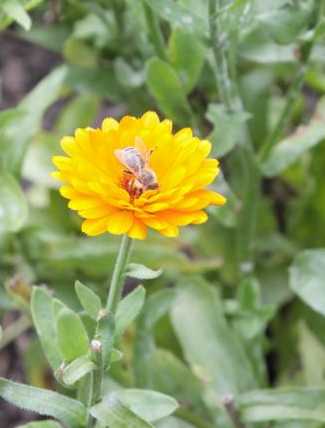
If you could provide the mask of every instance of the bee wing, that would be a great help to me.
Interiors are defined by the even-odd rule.
[[[118,161],[124,165],[126,168],[127,166],[126,162],[125,164],[124,151],[120,149],[116,149],[115,151],[114,149],[114,154]]]
[[[142,138],[140,137],[135,137],[135,147],[139,152],[144,161],[145,165],[148,165],[152,151],[153,150],[148,149],[145,144]]]

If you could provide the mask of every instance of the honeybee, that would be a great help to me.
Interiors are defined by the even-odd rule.
[[[156,174],[149,166],[150,157],[153,150],[148,150],[143,141],[140,137],[136,137],[134,147],[127,147],[123,149],[117,149],[114,153],[119,162],[125,167],[123,181],[124,186],[133,199],[140,197],[143,192],[147,190],[155,190],[159,187]]]

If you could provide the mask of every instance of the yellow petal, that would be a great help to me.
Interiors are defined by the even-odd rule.
[[[172,226],[168,226],[168,227],[164,229],[159,231],[162,235],[168,237],[173,238],[178,236],[179,235],[179,231],[178,227]]]
[[[72,156],[77,153],[77,149],[75,141],[73,137],[63,137],[60,143],[62,148],[67,155]]]
[[[129,211],[117,211],[117,212],[113,214],[108,217],[107,230],[109,232],[113,234],[117,234],[118,235],[127,233],[133,225],[134,217],[133,213]]]
[[[95,220],[89,219],[85,220],[82,224],[82,232],[90,236],[96,236],[105,233],[107,228],[107,218],[104,218]]]
[[[159,118],[156,112],[149,111],[142,115],[141,120],[144,126],[148,128],[151,128],[159,124]]]
[[[108,132],[112,130],[117,130],[119,126],[118,122],[114,119],[110,117],[106,118],[105,118],[102,123],[102,129],[104,132]]]
[[[142,240],[146,238],[147,234],[147,228],[140,220],[136,219],[134,219],[134,222],[128,233],[128,235],[130,238]]]

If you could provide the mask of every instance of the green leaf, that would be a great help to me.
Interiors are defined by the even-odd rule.
[[[325,316],[325,284],[324,280],[325,264],[325,249],[313,249],[311,250],[306,250],[298,254],[290,268],[290,287],[304,302],[315,310]]]
[[[41,415],[54,417],[71,428],[79,428],[85,424],[86,420],[86,410],[82,403],[52,391],[33,387],[17,383],[1,378],[0,379],[0,395],[3,399],[20,408],[41,414]]]
[[[62,428],[62,426],[58,423],[54,421],[50,420],[44,421],[34,422],[32,422],[27,424],[21,425],[18,427],[16,428]]]
[[[17,232],[23,227],[26,222],[28,215],[28,206],[24,194],[15,178],[10,174],[0,170],[0,233],[7,232]]]
[[[239,396],[237,401],[243,420],[247,422],[262,422],[272,420],[311,420],[325,422],[325,388],[298,388],[290,388],[274,390],[260,390],[248,392]]]
[[[169,417],[159,421],[156,425],[155,423],[156,428],[195,428],[195,426],[179,418],[173,417]]]
[[[98,60],[96,50],[91,47],[87,45],[87,43],[78,39],[70,37],[65,42],[63,51],[65,59],[71,64],[87,68],[92,68],[96,67]]]
[[[90,414],[94,417],[105,426],[109,425],[110,428],[153,428],[153,425],[145,421],[139,417],[129,409],[120,402],[113,392],[109,397],[110,398],[105,399],[90,409]]]
[[[250,114],[246,112],[234,112],[230,113],[226,111],[224,106],[219,104],[209,104],[206,118],[213,124],[214,128],[213,132],[210,134],[209,139],[213,144],[213,155],[217,157],[221,157],[230,152],[235,146],[237,144],[241,142],[243,137],[242,132],[243,127],[241,126],[250,118]]]
[[[20,1],[16,0],[8,0],[1,4],[0,6],[2,10],[6,13],[6,15],[13,19],[15,21],[27,31],[31,29],[32,22],[30,17],[25,10],[24,7]]]
[[[87,374],[96,369],[96,365],[90,360],[88,356],[81,356],[70,363],[69,365],[64,368],[62,377],[63,381],[66,385],[72,385],[74,384]]]
[[[153,270],[141,264],[131,263],[127,265],[127,276],[141,280],[152,279],[158,278],[162,273],[162,269],[157,270]]]
[[[128,326],[136,319],[140,312],[144,304],[145,300],[145,290],[143,286],[139,286],[129,294],[119,303],[116,314],[115,319],[115,336],[121,336]]]
[[[136,386],[146,388],[152,385],[151,376],[151,369],[153,354],[156,348],[153,332],[155,325],[169,310],[175,298],[175,292],[171,289],[163,289],[151,295],[147,300],[141,315],[138,320],[137,333],[135,345],[134,360],[134,365],[136,381]]]
[[[185,31],[177,27],[172,33],[169,42],[168,52],[170,61],[175,70],[177,71],[186,93],[189,93],[195,86],[200,76],[204,61],[205,52],[203,44],[199,40],[196,35],[189,31]]]
[[[191,111],[181,82],[174,69],[166,62],[156,57],[153,57],[147,63],[147,77],[146,81],[150,92],[156,100],[159,108],[162,110],[165,115],[171,118],[181,125],[191,123]]]
[[[42,116],[46,110],[57,98],[66,74],[66,68],[62,66],[56,69],[46,76],[23,100],[19,105],[18,109],[24,113],[23,117],[19,121],[19,127],[16,119],[12,120],[2,131],[2,137],[0,141],[0,160],[12,173],[19,174],[27,148],[32,138],[41,127]]]
[[[155,391],[136,389],[122,389],[109,394],[104,398],[103,402],[109,401],[113,399],[120,401],[125,406],[138,416],[148,422],[155,422],[173,413],[178,408],[178,404],[176,400],[169,396]]]
[[[313,9],[313,1],[308,0],[294,4],[286,3],[282,8],[270,8],[269,11],[258,16],[258,21],[262,24],[264,32],[267,31],[275,42],[281,44],[289,44],[294,42],[301,32],[307,28]]]
[[[265,162],[261,165],[264,175],[269,177],[278,175],[299,159],[303,154],[321,142],[325,139],[325,119],[324,121],[325,113],[325,99],[322,99],[319,104],[315,115],[308,125],[299,127],[296,132],[275,145]]]
[[[218,399],[227,394],[249,389],[254,387],[256,383],[248,357],[237,335],[227,324],[223,314],[222,305],[215,289],[211,287],[198,278],[190,283],[184,282],[178,290],[171,312],[173,325],[182,346],[185,357],[199,378],[203,379]]]
[[[59,348],[63,358],[67,362],[74,360],[88,353],[89,349],[89,341],[87,333],[83,324],[79,316],[71,310],[67,308],[62,308],[59,312],[56,319],[58,343]]]
[[[130,66],[126,60],[119,56],[114,62],[114,68],[116,77],[121,85],[122,86],[128,88],[136,88],[140,87],[144,84],[145,80],[145,74],[143,69],[137,71]]]
[[[81,304],[85,310],[89,315],[89,316],[95,320],[97,320],[99,312],[101,309],[101,301],[99,297],[89,288],[87,287],[79,281],[76,281],[75,286],[75,290]]]
[[[207,32],[207,24],[204,18],[198,14],[191,10],[185,7],[178,2],[170,0],[145,0],[148,5],[154,10],[154,12],[174,25],[185,29],[188,31],[197,32],[202,35]]]
[[[73,133],[76,128],[81,127],[79,128],[86,127],[92,124],[97,115],[99,108],[100,101],[98,96],[88,93],[81,94],[75,98],[64,108],[60,114],[57,122],[55,126],[55,130],[61,135],[68,135]]]
[[[146,363],[146,365],[150,371],[150,380],[146,386],[174,397],[181,403],[185,403],[190,402],[195,409],[204,409],[202,398],[203,394],[203,388],[201,383],[197,377],[195,377],[188,367],[170,351],[159,349],[155,349],[150,358]]]
[[[56,338],[55,321],[52,310],[53,299],[45,289],[38,287],[34,287],[32,292],[31,305],[31,310],[34,324],[42,346],[43,350],[48,361],[54,371],[58,369],[62,361],[60,354],[57,348]]]

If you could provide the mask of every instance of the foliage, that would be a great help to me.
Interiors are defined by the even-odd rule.
[[[323,0],[108,0],[7,0],[0,3],[0,28],[60,55],[63,63],[45,76],[15,108],[0,111],[0,315],[17,310],[21,317],[10,326],[1,328],[0,350],[33,324],[33,346],[23,357],[30,386],[0,378],[0,397],[15,405],[53,419],[28,423],[20,428],[99,428],[150,427],[167,428],[260,427],[262,422],[278,428],[320,428],[325,423],[324,398],[325,237],[323,231],[325,214],[324,171],[325,152],[324,51],[325,8]],[[126,285],[124,295],[107,312],[107,275],[112,276],[119,243],[113,236],[86,238],[80,231],[80,220],[67,209],[51,176],[51,157],[59,151],[59,139],[79,127],[98,126],[98,118],[108,111],[118,118],[124,114],[140,115],[150,108],[173,120],[175,130],[189,125],[201,139],[208,137],[213,144],[212,155],[220,158],[223,175],[211,187],[228,198],[224,208],[210,208],[208,224],[186,228],[178,239],[171,240],[152,233],[145,242],[136,242],[129,265],[120,267],[119,278]],[[43,381],[48,365],[52,370],[56,393]],[[53,104],[59,106],[46,129],[41,125]],[[98,378],[104,379],[102,396],[96,396]]]

